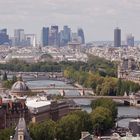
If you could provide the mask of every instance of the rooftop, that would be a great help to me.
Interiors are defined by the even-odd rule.
[[[28,107],[34,108],[38,108],[50,105],[51,103],[51,101],[39,99],[37,98],[33,99],[27,99],[26,104]]]

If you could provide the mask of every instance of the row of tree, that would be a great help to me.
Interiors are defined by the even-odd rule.
[[[68,67],[78,71],[92,71],[99,74],[99,75],[104,76],[116,76],[116,64],[101,58],[90,55],[89,54],[89,58],[87,63],[83,62],[60,62],[60,63],[49,61],[51,62],[41,62],[30,64],[24,61],[18,60],[19,59],[14,59],[9,62],[5,64],[0,64],[0,69],[3,70],[10,71],[14,71],[19,72],[17,71],[34,72],[58,72],[62,71]]]
[[[64,71],[64,76],[69,79],[72,79],[85,87],[89,87],[93,89],[96,94],[97,95],[101,95],[106,96],[110,95],[111,96],[124,95],[125,91],[128,95],[129,93],[130,92],[136,92],[140,90],[140,85],[131,81],[126,81],[112,77],[107,77],[109,76],[104,77],[99,75],[99,74],[93,72],[77,71],[71,68],[72,69],[68,68],[65,70]]]

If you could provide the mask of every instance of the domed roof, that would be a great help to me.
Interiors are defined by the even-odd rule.
[[[23,96],[28,93],[29,89],[28,87],[22,79],[22,76],[20,75],[18,75],[17,78],[18,81],[14,83],[11,89],[11,94],[17,96],[18,95],[19,96]]]
[[[25,82],[21,81],[18,81],[15,83],[14,84],[12,87],[11,91],[14,92],[27,92],[29,89],[27,85],[26,86]]]

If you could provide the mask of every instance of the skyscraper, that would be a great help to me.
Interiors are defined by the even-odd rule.
[[[71,36],[71,30],[68,26],[64,26],[63,28],[64,29],[60,31],[60,46],[66,46],[70,40]]]
[[[128,46],[133,47],[134,47],[134,36],[132,34],[128,34],[130,35],[127,35],[126,42]]]
[[[20,46],[24,45],[25,40],[24,29],[15,29],[14,34],[14,38],[15,40],[14,45],[16,46]]]
[[[117,27],[118,28],[114,29],[114,47],[121,47],[121,30]]]
[[[52,26],[51,25],[51,29],[49,35],[49,45],[52,46],[59,46],[59,32],[58,34],[59,30],[59,27],[56,25]]]
[[[43,27],[42,30],[42,34],[41,32],[42,36],[41,34],[42,46],[45,47],[43,46],[48,46],[49,44],[49,28],[47,27]]]
[[[0,45],[5,44],[3,43],[8,43],[9,45],[9,36],[7,34],[7,29],[4,29],[0,30]]]
[[[82,28],[79,28],[78,31],[78,36],[80,37],[81,41],[80,43],[85,44],[85,41],[84,32]]]

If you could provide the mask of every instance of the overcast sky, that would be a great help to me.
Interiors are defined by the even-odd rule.
[[[140,0],[0,0],[0,28],[4,28],[4,27],[8,28],[8,32],[12,35],[15,28],[24,28],[26,33],[35,33],[39,35],[41,30],[42,26],[59,25],[61,30],[63,25],[69,25],[74,32],[79,27],[83,27],[87,41],[104,40],[113,40],[113,29],[118,25],[122,30],[122,38],[125,38],[126,34],[131,33],[135,36],[136,40],[140,40]]]

